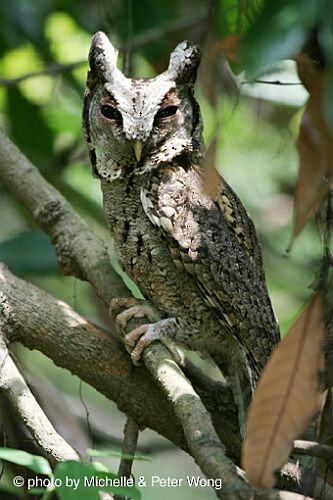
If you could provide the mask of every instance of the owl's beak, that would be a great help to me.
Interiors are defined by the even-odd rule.
[[[136,141],[133,141],[133,147],[135,155],[136,158],[138,162],[140,161],[142,153],[143,147],[143,142],[138,140],[134,140]]]

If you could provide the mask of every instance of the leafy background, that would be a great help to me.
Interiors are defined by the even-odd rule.
[[[272,302],[284,334],[309,295],[323,246],[319,230],[320,221],[312,220],[287,252],[291,240],[293,196],[297,179],[298,157],[295,145],[307,92],[302,85],[281,86],[247,82],[263,73],[265,79],[299,83],[295,62],[289,59],[302,47],[316,15],[320,19],[325,9],[332,10],[326,2],[319,2],[320,8],[310,0],[275,2],[223,0],[212,1],[188,0],[141,0],[85,0],[81,1],[59,0],[13,0],[0,3],[0,124],[49,181],[53,183],[113,249],[104,221],[99,181],[92,178],[81,129],[81,111],[87,65],[86,61],[92,34],[102,28],[120,50],[120,66],[133,76],[152,76],[166,67],[170,51],[186,37],[202,45],[204,57],[196,92],[203,113],[206,142],[217,139],[217,164],[221,173],[239,195],[253,218],[262,242],[267,280]],[[15,352],[42,400],[46,411],[60,433],[82,452],[93,445],[118,451],[125,417],[111,403],[67,372],[56,367],[43,355],[18,347]],[[28,214],[0,187],[0,257],[13,271],[69,303],[85,316],[99,324],[107,324],[106,313],[87,285],[75,279],[62,277],[58,272],[54,251],[47,237],[37,229]],[[144,431],[140,439],[141,450],[151,455],[152,462],[135,462],[133,474],[149,477],[162,471],[164,476],[181,477],[198,473],[195,465],[189,457],[150,431]],[[230,58],[235,77],[224,57],[216,49],[216,43],[233,34],[245,35],[243,65],[234,57]],[[216,498],[211,490],[195,490],[184,487],[173,489],[173,498]],[[143,491],[145,499],[169,498],[169,489],[152,490],[148,488]],[[104,459],[116,471],[118,458]],[[37,76],[21,79],[22,75],[37,72]],[[92,435],[87,426],[88,411]],[[328,36],[325,47],[330,47],[331,41]],[[6,486],[5,476],[0,485]]]

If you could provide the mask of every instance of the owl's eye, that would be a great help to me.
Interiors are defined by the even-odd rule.
[[[157,119],[161,119],[169,117],[175,115],[176,111],[177,113],[178,107],[176,106],[168,106],[158,111],[155,117]]]
[[[102,105],[101,109],[101,113],[104,117],[108,119],[113,120],[121,121],[122,119],[121,113],[114,107],[110,105]]]

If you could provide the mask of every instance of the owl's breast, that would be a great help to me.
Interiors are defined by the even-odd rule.
[[[158,227],[155,226],[147,215],[140,199],[141,188],[137,190],[120,189],[120,185],[115,189],[116,185],[106,183],[103,187],[104,206],[108,224],[111,230],[120,263],[123,269],[139,287],[145,298],[149,300],[165,314],[171,316],[184,316],[184,311],[195,319],[200,319],[209,313],[209,309],[202,299],[201,293],[192,278],[186,273],[179,257],[179,266],[177,261],[176,249],[170,248]]]
[[[158,230],[154,227],[141,207],[132,216],[130,220],[127,219],[119,224],[119,231],[114,231],[114,239],[118,254],[119,260],[124,270],[133,280],[139,287],[144,296],[151,301],[164,313],[170,315],[179,315],[183,310],[183,300],[182,296],[183,292],[184,282],[183,270],[177,269],[170,255],[168,247],[161,238]]]

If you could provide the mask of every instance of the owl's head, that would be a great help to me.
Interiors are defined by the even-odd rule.
[[[179,44],[171,54],[168,69],[153,79],[129,79],[116,67],[117,53],[105,34],[99,31],[94,35],[89,55],[90,69],[88,73],[83,115],[85,133],[95,174],[110,181],[132,174],[141,175],[178,157],[199,159],[202,154],[202,128],[199,107],[193,96],[193,89],[200,60],[200,51],[198,47],[186,41]]]

